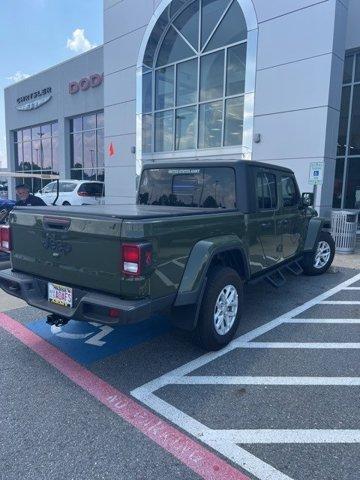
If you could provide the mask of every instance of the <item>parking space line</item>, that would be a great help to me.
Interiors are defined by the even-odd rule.
[[[182,385],[268,385],[309,386],[360,386],[360,377],[279,377],[273,376],[267,377],[257,376],[185,376],[180,378],[174,379],[173,384]]]
[[[360,287],[345,287],[344,290],[355,291],[356,291],[360,290]]]
[[[360,430],[347,430],[297,429],[287,430],[265,429],[257,429],[255,430],[213,430],[211,434],[213,439],[219,442],[232,442],[236,444],[281,444],[285,443],[296,444],[339,444],[337,443],[345,444],[360,443]]]
[[[208,480],[249,480],[249,478],[217,455],[146,408],[138,404],[135,400],[121,392],[79,364],[18,322],[5,314],[0,313],[0,326],[10,334],[15,337],[68,378],[120,417],[179,460],[202,478]]]
[[[133,390],[130,394],[181,428],[227,457],[261,480],[292,480],[269,464],[242,448],[237,444],[258,443],[356,443],[360,442],[360,430],[226,430],[222,431],[210,429],[185,413],[156,396],[154,392],[169,385],[180,384],[220,384],[233,381],[238,382],[248,380],[249,384],[268,385],[277,383],[269,383],[278,381],[277,385],[340,385],[359,386],[359,378],[355,377],[345,378],[329,377],[325,378],[301,377],[275,377],[271,379],[267,377],[220,377],[211,377],[185,376],[204,366],[220,358],[232,351],[243,348],[258,349],[360,349],[360,343],[278,342],[256,342],[255,339],[281,325],[288,323],[360,323],[355,319],[332,319],[322,322],[318,319],[296,318],[314,306],[321,304],[332,304],[349,305],[355,302],[333,302],[326,300],[335,294],[349,287],[360,279],[360,273],[353,277],[271,321],[239,337],[221,351],[208,353]]]
[[[289,319],[285,321],[284,320],[284,324],[358,324],[360,323],[360,319],[349,318],[337,319],[333,318],[329,319],[316,318],[310,319],[297,318],[293,319]]]

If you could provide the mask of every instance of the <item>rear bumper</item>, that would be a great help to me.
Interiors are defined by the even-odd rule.
[[[112,295],[98,293],[82,289],[73,288],[73,300],[74,304],[73,308],[59,306],[48,302],[47,295],[48,280],[18,272],[9,269],[0,271],[0,287],[9,294],[20,298],[24,300],[30,305],[46,311],[65,319],[72,319],[89,322],[96,322],[111,325],[120,325],[137,323],[146,319],[154,313],[157,313],[171,307],[175,296],[171,295],[154,301],[148,298],[137,300],[124,300]],[[108,314],[109,309],[115,309],[119,311],[119,316],[112,318]]]

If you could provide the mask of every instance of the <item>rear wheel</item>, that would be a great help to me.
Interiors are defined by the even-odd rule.
[[[65,206],[69,206],[72,204],[68,203],[70,202],[64,201],[62,205]]]
[[[228,267],[215,267],[210,273],[201,306],[198,322],[195,333],[198,342],[205,350],[217,350],[228,344],[233,338],[239,325],[243,301],[243,283],[236,271]]]
[[[319,236],[316,246],[313,252],[305,254],[304,258],[302,262],[302,266],[305,274],[313,276],[315,275],[319,275],[326,272],[332,264],[335,253],[335,244],[333,239],[330,233],[322,231]]]

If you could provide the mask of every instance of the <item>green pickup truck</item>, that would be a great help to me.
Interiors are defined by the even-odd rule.
[[[334,255],[334,241],[326,230],[328,226],[311,207],[312,194],[300,194],[293,172],[286,168],[250,161],[230,161],[151,165],[145,166],[141,176],[136,205],[64,207],[29,207],[15,208],[10,215],[9,227],[1,230],[1,244],[10,250],[12,268],[0,272],[0,285],[7,293],[22,298],[29,304],[49,312],[47,323],[61,325],[72,319],[111,325],[138,322],[157,312],[170,312],[170,319],[176,327],[191,331],[205,349],[215,350],[225,346],[235,335],[241,317],[244,283],[265,279],[279,287],[285,280],[283,273],[286,269],[294,274],[318,275],[324,273],[331,265]]]

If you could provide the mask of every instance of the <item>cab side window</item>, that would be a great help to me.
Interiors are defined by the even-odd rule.
[[[256,183],[257,181],[256,189],[257,193],[258,205],[259,210],[276,209],[277,207],[277,192],[276,175],[269,173],[258,173]]]
[[[292,207],[298,205],[299,199],[298,191],[295,184],[294,179],[290,176],[282,176],[281,179],[281,185],[283,205],[285,207]]]
[[[53,183],[50,183],[43,188],[43,192],[44,194],[51,193],[54,191],[56,183],[55,182],[51,182]]]

